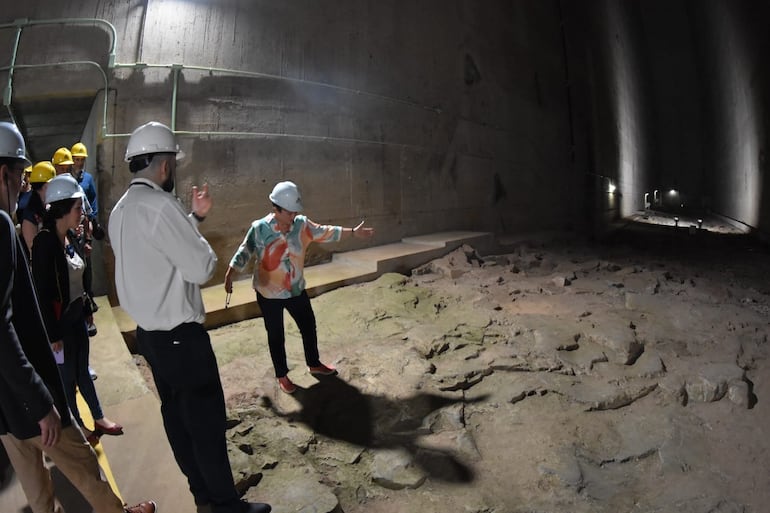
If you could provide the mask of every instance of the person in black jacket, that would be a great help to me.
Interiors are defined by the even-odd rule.
[[[21,217],[17,211],[17,219],[20,225],[22,238],[25,243],[25,248],[27,259],[31,259],[31,250],[33,241],[40,228],[45,210],[45,192],[48,182],[56,176],[56,170],[50,162],[46,161],[41,161],[34,165],[30,178],[32,190],[28,192],[29,196],[26,205],[21,213]]]
[[[12,307],[14,292],[19,296],[23,295],[23,290],[16,291],[15,283],[20,266],[29,275],[13,222],[7,213],[15,210],[23,172],[27,162],[24,156],[23,140],[19,143],[20,135],[14,125],[4,122],[0,126],[0,336],[0,437],[5,445],[6,436],[14,435],[21,439],[40,435],[42,445],[48,447],[56,445],[61,435],[62,421],[53,396],[23,350],[14,322],[25,312],[17,305],[15,313]],[[48,371],[57,368],[50,357]],[[20,330],[29,329],[26,322],[21,321]],[[65,400],[59,403],[65,413],[67,409]],[[35,295],[30,287],[26,293]],[[63,400],[63,392],[58,398]],[[53,374],[58,379],[58,372]]]
[[[102,434],[123,435],[123,427],[104,416],[95,387],[88,371],[90,345],[86,327],[86,314],[84,310],[85,292],[83,282],[85,263],[83,259],[75,250],[75,241],[71,233],[80,225],[83,214],[83,192],[72,175],[64,174],[55,177],[48,183],[45,202],[49,205],[44,217],[43,228],[35,237],[32,249],[32,269],[43,316],[54,350],[57,354],[65,392],[70,408],[76,421],[92,443]],[[79,413],[76,401],[76,390],[78,388],[89,408],[95,424],[93,433],[87,430]]]
[[[17,474],[33,513],[49,513],[63,511],[54,496],[51,478],[43,459],[44,451],[96,511],[114,513],[154,513],[157,507],[153,501],[147,501],[126,509],[101,474],[95,453],[85,441],[82,432],[73,425],[58,371],[39,309],[34,287],[22,246],[8,213],[14,211],[26,160],[24,142],[17,128],[10,123],[0,122],[0,439]]]

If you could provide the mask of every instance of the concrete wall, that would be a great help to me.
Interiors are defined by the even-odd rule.
[[[573,191],[582,180],[570,167],[563,53],[556,2],[397,1],[274,2],[262,1],[187,2],[166,0],[143,2],[62,2],[55,6],[34,0],[5,12],[6,18],[96,16],[112,21],[117,30],[117,67],[110,71],[108,137],[101,139],[91,166],[97,165],[102,211],[105,217],[130,181],[122,158],[127,138],[118,136],[153,118],[181,130],[180,142],[188,157],[178,179],[178,192],[184,201],[192,183],[208,182],[217,204],[202,229],[221,257],[217,280],[251,220],[268,212],[267,195],[277,180],[292,179],[300,185],[309,216],[317,221],[351,226],[363,218],[378,230],[373,245],[399,240],[404,236],[453,229],[489,230],[497,232],[575,226],[582,199]],[[81,58],[106,63],[108,40],[95,28],[80,28],[91,36],[88,46],[73,41],[66,28],[55,28],[37,38],[24,36],[19,62],[32,58],[44,61]],[[29,95],[68,94],[99,88],[97,79],[67,79],[47,90],[37,74],[19,75],[14,94],[19,102]],[[184,65],[178,74],[167,67],[139,67],[136,63]],[[335,251],[361,246],[358,242],[335,245]]]
[[[569,52],[569,65],[575,69],[572,90],[583,90],[575,96],[575,109],[581,113],[587,151],[584,159],[577,158],[578,166],[586,164],[588,209],[593,233],[600,236],[614,219],[643,208],[644,194],[659,190],[663,204],[670,208],[705,209],[754,229],[763,237],[768,237],[770,180],[766,180],[770,78],[763,59],[770,47],[770,37],[766,30],[770,9],[768,3],[753,0],[665,1],[620,2],[607,0],[587,3],[566,3],[572,45],[584,48],[588,55],[582,58],[577,50]],[[619,184],[620,195],[612,197],[603,193],[609,179]]]
[[[636,105],[648,111],[650,124],[647,131],[653,143],[647,150],[647,179],[639,184],[652,189],[637,189],[637,195],[656,189],[660,191],[663,203],[670,208],[705,210],[724,216],[767,236],[770,213],[766,198],[770,192],[770,184],[765,178],[768,164],[765,155],[768,139],[768,74],[763,57],[770,46],[766,28],[770,13],[768,3],[751,0],[712,0],[706,1],[687,0],[679,2],[636,2],[636,17],[641,28],[640,36],[631,40],[639,49],[647,71],[642,78],[648,82],[650,98]]]
[[[216,206],[202,229],[222,259],[214,280],[218,280],[250,221],[268,212],[267,195],[277,180],[292,179],[300,185],[308,212],[315,221],[351,225],[364,218],[378,230],[372,246],[423,233],[455,229],[506,232],[570,227],[601,236],[613,221],[643,207],[644,193],[657,188],[678,187],[702,204],[760,229],[768,223],[764,149],[767,145],[767,72],[760,66],[768,8],[756,0],[552,1],[523,0],[390,2],[357,0],[309,1],[226,0],[215,2],[156,0],[91,0],[50,2],[33,0],[4,7],[3,20],[96,17],[115,25],[115,56],[109,57],[111,38],[102,26],[50,25],[23,29],[17,64],[46,64],[44,68],[16,69],[12,104],[23,111],[43,100],[90,97],[96,98],[84,138],[96,142],[89,165],[97,175],[104,222],[130,179],[122,159],[129,131],[152,118],[174,126],[187,157],[179,171],[178,192],[185,203],[191,184],[209,182]],[[331,248],[316,248],[309,258],[322,259],[327,249],[339,251],[361,246],[348,240]],[[0,56],[13,45],[14,31],[0,29]],[[105,283],[109,287],[110,251],[104,245]],[[47,64],[85,59],[97,64]]]
[[[570,71],[571,113],[574,129],[575,166],[583,181],[579,190],[586,200],[587,232],[594,237],[601,238],[611,230],[614,222],[643,207],[643,192],[649,187],[652,164],[652,132],[650,72],[638,6],[634,3],[602,0],[588,3],[564,2],[566,58]]]
[[[704,110],[711,116],[707,126],[706,152],[708,165],[707,181],[711,208],[716,212],[752,228],[766,237],[770,229],[770,210],[767,205],[770,184],[767,179],[768,165],[765,155],[768,145],[768,89],[770,85],[766,63],[766,52],[770,46],[766,28],[770,10],[765,2],[744,1],[734,2],[722,2],[710,0],[705,8],[691,9],[697,24],[699,46],[699,57],[702,61],[702,84],[706,92]]]
[[[711,0],[706,2],[693,1],[675,2],[640,2],[645,46],[651,69],[654,150],[651,177],[654,188],[661,191],[663,201],[670,207],[683,205],[687,208],[710,210],[760,230],[770,219],[761,215],[761,202],[767,191],[762,181],[761,156],[766,131],[763,125],[763,106],[767,101],[767,78],[760,48],[768,45],[764,29],[769,8],[761,2]]]

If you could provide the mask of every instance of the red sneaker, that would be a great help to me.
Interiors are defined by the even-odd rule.
[[[309,367],[309,372],[314,375],[321,375],[326,376],[339,374],[335,368],[322,364],[318,366]]]
[[[288,394],[293,394],[296,390],[296,385],[286,376],[277,378],[280,389],[284,392]]]

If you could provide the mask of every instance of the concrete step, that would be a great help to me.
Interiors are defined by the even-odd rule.
[[[306,288],[310,297],[344,286],[373,280],[385,273],[392,272],[408,273],[412,269],[440,257],[464,244],[469,244],[482,253],[489,253],[497,245],[494,236],[490,232],[449,231],[404,238],[401,242],[334,254],[331,262],[305,267]],[[206,313],[205,325],[209,329],[261,316],[250,276],[234,282],[232,295],[226,308],[227,296],[221,283],[201,289]],[[136,327],[136,323],[118,306],[113,309],[121,331],[125,334],[130,344]]]

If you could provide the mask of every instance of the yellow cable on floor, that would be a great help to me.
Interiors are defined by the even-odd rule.
[[[125,503],[120,493],[108,462],[107,456],[99,442],[94,449],[97,455],[99,464],[102,471],[110,485],[113,491],[122,502]],[[89,407],[88,406],[78,390],[77,391],[77,404],[80,415],[87,427],[93,430],[94,426]]]

